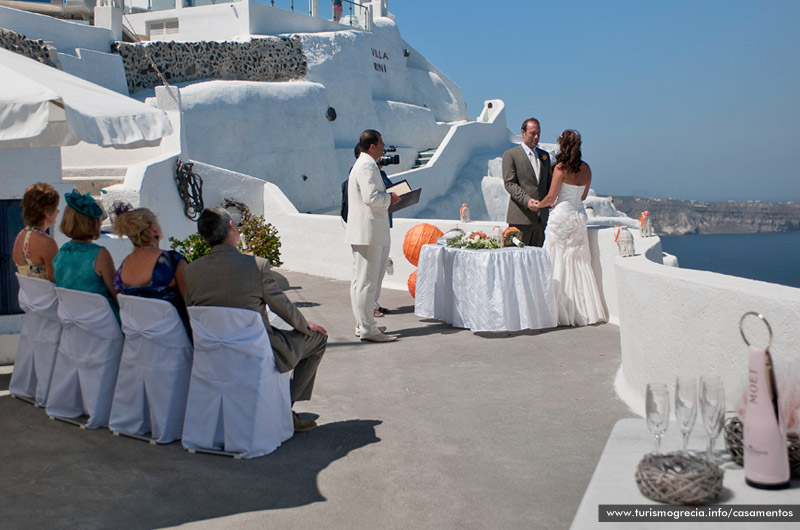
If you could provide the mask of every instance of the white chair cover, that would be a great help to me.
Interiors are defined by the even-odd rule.
[[[56,287],[59,303],[58,313],[63,329],[51,385],[46,411],[49,416],[72,418],[85,414],[90,417],[84,427],[92,429],[107,427],[123,344],[122,332],[106,298],[98,294]]]
[[[58,316],[58,301],[53,283],[47,280],[16,275],[20,288],[18,297],[20,306],[25,312],[16,359],[9,388],[10,394],[32,400],[38,405],[45,406],[48,398],[52,374],[62,330],[62,326]]]
[[[149,432],[152,438],[160,443],[168,443],[181,438],[192,363],[192,346],[176,309],[167,301],[118,294],[122,327],[125,339],[108,427],[113,431],[131,435],[141,436]]]
[[[182,443],[188,449],[220,450],[246,458],[261,456],[271,452],[294,434],[289,383],[289,373],[280,374],[275,365],[273,352],[260,314],[251,310],[217,307],[190,307],[189,311],[194,339],[194,359]]]

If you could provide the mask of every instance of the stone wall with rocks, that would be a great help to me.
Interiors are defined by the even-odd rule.
[[[21,34],[9,29],[0,28],[0,47],[4,48],[32,59],[52,67],[56,67],[56,63],[52,58],[57,57],[55,48],[51,45],[42,40],[35,40],[29,39]]]
[[[287,81],[305,78],[307,65],[300,37],[293,36],[288,38],[272,37],[253,39],[248,42],[198,42],[192,43],[170,42],[151,42],[142,44],[116,43],[111,49],[121,55],[125,69],[129,91],[131,93],[161,85],[162,81],[153,64],[161,71],[166,81],[172,84],[208,79],[263,81]]]

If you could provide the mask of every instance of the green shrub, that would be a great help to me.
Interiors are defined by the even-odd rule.
[[[239,243],[239,250],[267,259],[271,266],[278,267],[282,265],[280,258],[280,239],[276,228],[264,220],[263,216],[254,216],[246,209],[242,214],[242,221],[239,229],[242,237]],[[194,233],[185,239],[179,240],[173,237],[168,238],[172,249],[181,252],[189,263],[209,253],[210,249],[198,233]]]
[[[169,238],[171,249],[179,251],[186,259],[188,263],[209,253],[210,252],[210,248],[199,234],[200,233],[195,233],[182,240],[172,237]]]
[[[248,211],[244,211],[242,217],[242,221],[239,228],[245,245],[240,241],[240,250],[251,252],[254,255],[262,257],[268,260],[272,267],[278,267],[282,265],[280,258],[280,239],[276,228],[268,222],[267,224],[262,216],[254,216]]]

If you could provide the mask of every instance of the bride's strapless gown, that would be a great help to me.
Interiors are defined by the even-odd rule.
[[[558,311],[558,325],[583,326],[607,320],[602,299],[599,293],[591,265],[587,226],[587,217],[581,198],[584,187],[563,183],[556,202],[550,213],[545,232],[544,248],[548,253],[552,265],[554,289]]]

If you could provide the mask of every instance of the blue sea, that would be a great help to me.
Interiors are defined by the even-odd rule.
[[[681,268],[686,268],[710,271],[800,288],[800,232],[782,233],[732,234],[712,234],[673,236],[660,236],[663,251],[676,256]]]

